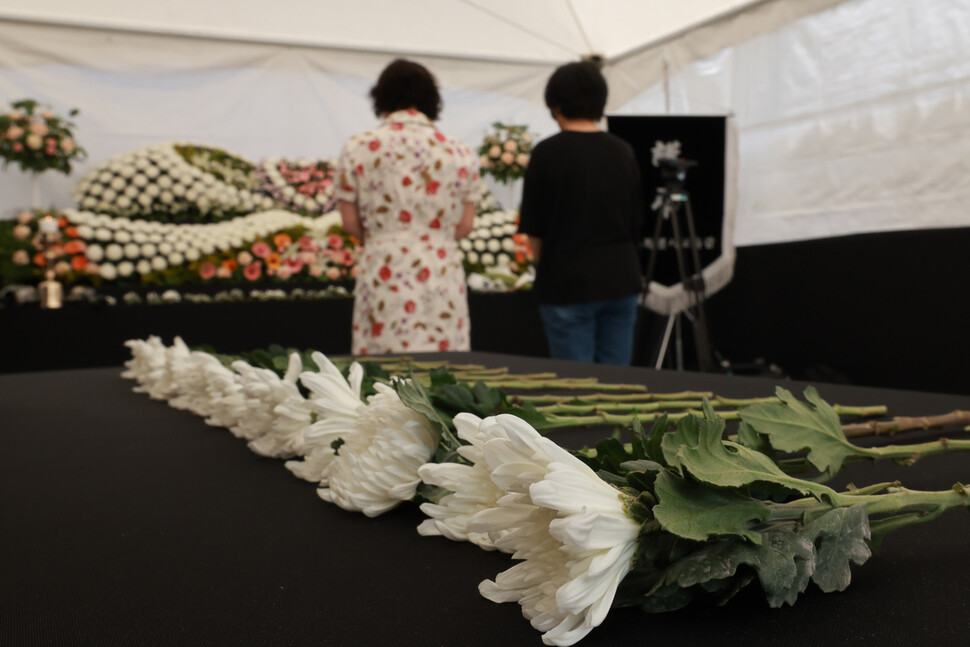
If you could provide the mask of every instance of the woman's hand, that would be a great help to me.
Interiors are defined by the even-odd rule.
[[[460,221],[456,228],[455,235],[455,240],[459,240],[470,234],[473,229],[474,224],[473,223],[476,212],[475,204],[471,202],[464,202],[462,216]]]
[[[364,241],[364,233],[356,202],[351,202],[344,200],[340,200],[338,206],[341,215],[342,227],[345,233],[358,239],[363,245]]]

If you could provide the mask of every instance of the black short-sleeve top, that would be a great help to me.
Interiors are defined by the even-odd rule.
[[[525,174],[519,231],[542,240],[535,288],[540,302],[554,304],[582,303],[618,298],[638,293],[641,288],[639,253],[643,204],[639,169],[632,147],[622,139],[605,132],[563,131],[536,144]]]

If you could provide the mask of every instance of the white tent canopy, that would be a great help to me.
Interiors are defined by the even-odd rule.
[[[5,19],[138,32],[400,54],[549,65],[595,53],[612,62],[703,25],[748,11],[758,5],[779,4],[762,0],[619,0],[412,0],[403,3],[386,0],[357,0],[352,3],[329,0],[281,0],[271,3],[242,0],[169,0],[164,3],[126,0],[6,0],[0,14]],[[798,3],[816,11],[821,3],[803,0]],[[793,8],[783,10],[791,16]]]
[[[966,224],[960,204],[970,198],[969,174],[957,146],[967,127],[970,0],[679,0],[415,0],[410,2],[306,0],[253,1],[173,0],[163,3],[129,0],[7,0],[0,9],[0,102],[31,96],[60,110],[79,106],[79,139],[92,155],[87,166],[149,142],[178,139],[228,148],[255,160],[268,155],[334,156],[347,135],[375,123],[366,95],[377,73],[393,56],[409,56],[429,65],[440,81],[445,102],[441,128],[475,145],[493,120],[527,124],[542,136],[556,130],[542,103],[543,86],[553,66],[591,54],[602,55],[611,89],[610,112],[733,114],[738,125],[739,175],[738,245],[896,228]],[[15,171],[0,174],[0,218],[30,199]],[[71,179],[44,176],[45,190],[54,203],[66,207]],[[938,148],[922,144],[916,130],[930,126]],[[923,181],[899,182],[912,176],[890,167],[901,160]]]

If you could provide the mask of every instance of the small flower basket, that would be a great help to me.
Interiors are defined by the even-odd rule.
[[[507,184],[523,177],[530,158],[534,136],[528,132],[528,126],[522,125],[506,125],[496,121],[493,125],[494,132],[486,136],[478,150],[482,175],[488,175],[494,178],[498,183]]]
[[[0,156],[4,170],[11,163],[18,164],[24,172],[40,173],[52,169],[65,174],[70,174],[72,162],[85,160],[86,152],[77,145],[73,135],[74,123],[56,115],[48,108],[31,99],[24,99],[12,103],[10,112],[0,115]],[[69,112],[70,118],[78,114],[77,108]]]

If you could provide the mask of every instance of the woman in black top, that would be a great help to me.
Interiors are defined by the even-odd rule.
[[[557,69],[546,84],[545,101],[562,131],[536,145],[525,174],[519,231],[528,235],[538,261],[536,288],[542,319],[553,358],[629,365],[632,355],[638,296],[641,286],[638,246],[642,213],[640,174],[632,147],[620,138],[600,130],[596,123],[602,118],[607,96],[607,84],[595,63],[570,63]]]

